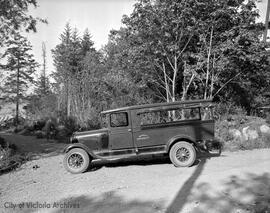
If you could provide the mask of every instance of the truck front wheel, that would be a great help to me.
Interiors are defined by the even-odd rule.
[[[86,171],[89,166],[90,162],[90,159],[88,153],[84,150],[80,148],[74,148],[67,152],[64,158],[64,162],[63,163],[66,170],[74,174],[82,173]]]
[[[170,159],[172,163],[173,163],[175,167],[187,167],[192,166],[196,159],[196,152],[194,146],[187,142],[181,141],[176,143],[171,147],[169,154]]]

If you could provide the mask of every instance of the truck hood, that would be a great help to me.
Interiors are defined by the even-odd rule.
[[[106,128],[102,128],[104,129],[92,130],[90,131],[76,132],[73,134],[73,137],[77,137],[92,136],[99,136],[105,133],[108,133],[108,129]]]

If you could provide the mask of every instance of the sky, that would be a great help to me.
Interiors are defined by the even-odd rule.
[[[42,42],[45,42],[46,47],[48,72],[52,72],[54,70],[51,50],[60,42],[59,38],[61,33],[62,33],[67,22],[69,22],[71,27],[76,27],[80,33],[81,36],[87,27],[95,44],[94,46],[99,49],[107,43],[110,30],[115,29],[119,29],[121,25],[121,19],[124,14],[128,15],[131,14],[135,0],[37,0],[38,4],[38,8],[31,8],[29,12],[34,16],[47,19],[48,24],[38,24],[36,33],[28,33],[27,36],[33,46],[33,52],[37,61],[42,64]]]
[[[38,32],[27,34],[27,36],[33,46],[33,52],[37,61],[42,64],[42,42],[45,42],[47,53],[47,63],[48,71],[51,72],[54,70],[53,61],[51,51],[60,42],[59,38],[61,33],[62,33],[67,22],[69,22],[72,27],[77,27],[81,36],[87,27],[98,50],[107,43],[110,30],[115,29],[119,29],[121,25],[121,19],[124,14],[129,15],[133,10],[133,6],[136,1],[134,0],[37,0],[39,7],[35,9],[31,9],[30,13],[34,16],[47,19],[48,24],[38,24],[37,28]],[[259,21],[265,22],[267,0],[262,0],[256,4],[261,14]]]

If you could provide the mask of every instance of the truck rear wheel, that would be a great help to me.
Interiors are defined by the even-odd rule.
[[[187,167],[192,166],[196,159],[196,151],[193,145],[187,142],[181,141],[176,143],[171,147],[169,154],[170,159],[172,163],[173,163],[175,167]]]
[[[88,153],[84,150],[80,148],[74,148],[67,152],[64,158],[64,162],[63,163],[66,170],[74,174],[82,173],[86,171],[89,166],[90,162],[90,159]]]

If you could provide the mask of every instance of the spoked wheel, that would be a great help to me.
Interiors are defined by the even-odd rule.
[[[89,166],[90,162],[90,160],[89,156],[85,150],[78,148],[73,148],[75,149],[71,149],[68,153],[67,152],[64,158],[64,166],[66,169],[68,171],[75,174],[85,172]]]
[[[171,162],[177,167],[187,167],[192,166],[196,159],[196,153],[195,149],[193,145],[189,143],[180,141],[176,143],[171,147],[169,155],[170,157]]]

